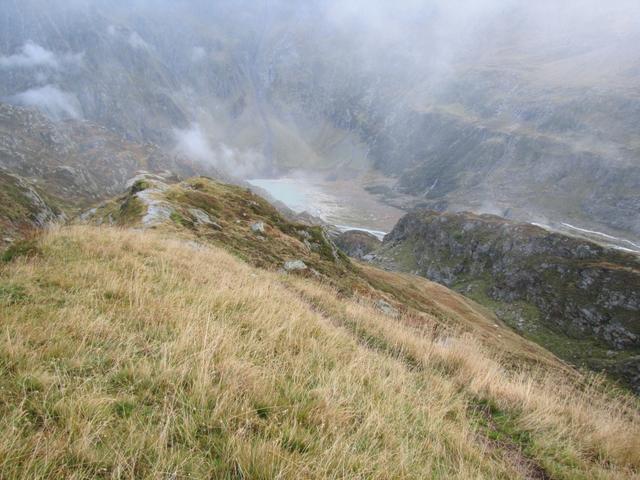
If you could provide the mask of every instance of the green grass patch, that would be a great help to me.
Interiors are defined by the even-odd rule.
[[[10,283],[0,283],[0,305],[13,305],[21,303],[27,302],[30,298],[23,286]]]
[[[8,263],[20,257],[33,257],[40,254],[42,252],[39,248],[37,238],[29,238],[25,239],[19,240],[10,245],[8,249],[3,252],[0,258],[4,263]]]

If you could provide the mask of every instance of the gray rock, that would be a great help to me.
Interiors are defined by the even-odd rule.
[[[135,196],[143,202],[147,210],[141,221],[145,227],[151,227],[160,224],[169,220],[174,210],[172,205],[165,201],[157,199],[157,195],[161,192],[152,188],[147,190],[136,193]]]
[[[252,227],[251,228],[252,232],[258,234],[265,234],[265,224],[262,222],[257,222],[250,226]]]
[[[188,209],[189,214],[191,215],[197,225],[210,225],[214,223],[208,214],[204,211],[200,209],[194,208],[190,208],[192,209]]]
[[[91,208],[91,209],[82,213],[79,218],[80,218],[81,221],[87,221],[93,217],[97,211],[97,208]]]
[[[284,270],[288,272],[291,271],[300,271],[305,270],[308,268],[304,262],[300,260],[296,260],[292,261],[289,261],[285,262],[284,266]]]
[[[397,310],[387,302],[384,300],[380,299],[375,302],[375,307],[386,315],[394,317],[397,317],[399,314],[398,310]]]

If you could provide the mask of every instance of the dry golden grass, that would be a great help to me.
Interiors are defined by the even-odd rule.
[[[365,300],[339,298],[335,291],[314,281],[254,269],[222,250],[164,237],[158,233],[88,227],[71,227],[49,232],[39,240],[40,256],[16,259],[0,268],[0,479],[63,478],[247,478],[446,478],[632,478],[640,467],[640,416],[634,399],[604,392],[598,384],[580,386],[559,369],[528,367],[520,371],[506,366],[499,350],[490,350],[470,334],[460,334],[385,316]]]

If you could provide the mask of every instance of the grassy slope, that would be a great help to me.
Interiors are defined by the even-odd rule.
[[[339,251],[334,252],[319,227],[297,224],[286,219],[269,203],[245,188],[221,183],[202,176],[166,186],[166,190],[153,195],[173,209],[170,219],[157,227],[175,235],[222,247],[256,267],[279,270],[287,260],[301,259],[316,273],[306,272],[307,276],[321,279],[346,295],[357,294],[364,297],[389,302],[398,310],[416,316],[415,323],[420,323],[422,315],[427,314],[439,320],[440,325],[470,333],[493,345],[498,345],[515,360],[557,367],[561,365],[553,355],[527,341],[509,329],[501,328],[503,324],[496,317],[480,307],[447,289],[420,278],[389,273],[363,264],[356,264]],[[101,222],[107,218],[121,226],[141,226],[140,220],[146,212],[145,207],[131,192],[154,188],[154,180],[147,179],[136,183],[129,192],[97,209],[94,219]],[[196,223],[190,211],[195,208],[204,211],[222,227],[218,229]],[[252,234],[251,226],[257,222],[264,222],[265,235]],[[305,242],[315,247],[310,250]]]
[[[628,398],[602,393],[598,384],[578,386],[559,369],[536,367],[518,370],[504,365],[499,347],[482,346],[473,335],[438,331],[439,318],[425,314],[418,326],[410,311],[395,319],[382,314],[366,299],[338,295],[335,289],[314,280],[256,269],[222,250],[157,232],[88,227],[70,227],[49,232],[37,242],[36,256],[15,258],[0,268],[0,478],[240,478],[545,478],[630,478],[640,466],[640,420],[636,405]],[[432,290],[435,308],[465,309],[451,295]],[[403,289],[400,279],[393,288]]]

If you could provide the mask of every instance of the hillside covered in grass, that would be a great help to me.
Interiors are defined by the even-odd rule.
[[[640,467],[640,417],[635,399],[609,391],[599,381],[585,378],[499,325],[479,307],[440,286],[363,266],[350,265],[369,290],[341,292],[316,275],[286,274],[275,268],[259,269],[195,234],[173,230],[169,225],[152,229],[76,226],[49,230],[3,262],[0,276],[0,478],[504,478],[632,478]]]

